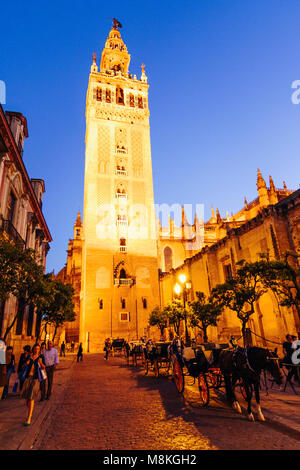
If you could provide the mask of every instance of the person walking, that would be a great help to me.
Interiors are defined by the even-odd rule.
[[[291,363],[291,358],[293,350],[292,351],[292,346],[293,340],[291,335],[287,333],[286,337],[286,341],[282,344],[284,356],[283,361],[285,363]]]
[[[13,353],[13,347],[9,345],[6,349],[6,365],[7,381],[6,385],[4,387],[2,398],[3,399],[7,398],[9,387],[9,383],[11,375],[15,372],[15,357]]]
[[[72,340],[71,345],[71,352],[74,353],[74,343]]]
[[[292,356],[294,351],[293,346],[293,336],[287,333],[286,338],[286,342],[283,343],[283,351],[285,355],[283,359],[281,360],[281,364],[285,364],[288,371],[287,377],[286,380],[290,383],[292,383],[291,380],[293,377],[295,381],[296,380],[297,368],[293,366],[292,360]]]
[[[1,397],[5,386],[7,382],[7,377],[6,358],[6,345],[5,341],[1,338],[0,339],[0,397]]]
[[[60,352],[60,356],[64,356],[65,358],[65,345],[64,340],[61,345]]]
[[[46,397],[46,390],[47,374],[45,369],[42,369],[42,373],[43,379],[44,380],[40,381],[40,386],[41,396],[40,401],[44,401]],[[40,355],[42,361],[44,365],[45,366],[46,366],[44,354],[46,347],[46,342],[42,342],[41,344],[41,348]]]
[[[104,359],[107,360],[108,360],[108,357],[111,350],[112,345],[110,339],[111,338],[107,338],[105,341],[105,345],[104,349],[105,351],[105,355]]]
[[[40,353],[40,348],[39,344],[35,344],[32,348],[31,354],[29,358],[24,365],[23,369],[26,369],[25,379],[21,395],[21,398],[25,399],[28,410],[27,419],[24,425],[28,426],[30,425],[34,407],[34,402],[38,397],[40,389],[39,384],[39,376],[40,370],[44,370],[45,366],[42,361]]]
[[[53,343],[50,339],[48,342],[48,348],[46,348],[43,354],[44,356],[46,368],[47,380],[48,382],[46,398],[47,400],[50,398],[52,391],[53,380],[54,376],[54,372],[59,361],[57,349],[53,347]]]
[[[26,345],[23,347],[23,351],[24,351],[21,355],[19,361],[17,371],[19,378],[19,382],[20,386],[19,388],[21,393],[23,387],[24,381],[26,379],[21,379],[20,376],[22,375],[22,371],[24,367],[25,364],[29,358],[30,357],[31,349],[30,345]]]
[[[79,358],[82,362],[83,358],[83,352],[82,343],[80,343],[77,354],[77,362],[79,362]]]

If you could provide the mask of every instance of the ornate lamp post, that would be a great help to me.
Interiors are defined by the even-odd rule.
[[[191,288],[191,282],[187,281],[187,278],[185,274],[180,274],[178,280],[179,278],[179,283],[175,283],[174,289],[175,293],[179,296],[180,296],[182,292],[183,297],[183,301],[185,320],[185,340],[186,346],[190,346],[190,340],[187,323],[187,317],[186,304],[188,293],[188,292]]]

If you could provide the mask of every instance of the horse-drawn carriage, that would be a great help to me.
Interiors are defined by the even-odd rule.
[[[282,375],[279,367],[278,360],[275,353],[267,349],[256,347],[230,347],[230,344],[211,345],[206,344],[191,348],[182,348],[180,341],[176,339],[173,342],[170,349],[170,353],[173,370],[173,378],[178,391],[182,393],[185,387],[185,377],[189,376],[194,378],[194,382],[198,380],[198,386],[201,406],[208,405],[210,398],[210,389],[217,390],[224,386],[226,393],[226,397],[228,401],[238,413],[242,412],[235,394],[235,390],[238,386],[248,406],[248,419],[254,422],[254,418],[251,407],[251,400],[254,391],[257,406],[257,412],[259,420],[264,421],[264,417],[260,407],[260,376],[262,370],[268,371],[278,384],[282,383]]]
[[[125,339],[121,338],[115,338],[117,339],[113,339],[111,345],[111,352],[113,357],[116,355],[120,355],[124,354]]]
[[[145,346],[144,351],[144,365],[145,375],[147,375],[149,371],[153,371],[157,379],[162,371],[167,375],[169,374],[170,366],[171,365],[170,360],[169,347],[170,349],[171,342],[156,342],[148,341]]]
[[[124,347],[128,366],[130,363],[130,361],[132,361],[132,365],[137,366],[139,361],[143,362],[144,358],[144,345],[145,344],[140,341],[129,341],[131,342],[126,342]]]
[[[172,344],[170,349],[170,353],[173,370],[173,376],[174,382],[179,393],[183,393],[185,386],[185,377],[189,376],[194,379],[194,384],[197,379],[200,401],[200,405],[204,406],[208,405],[210,397],[210,389],[220,389],[224,384],[223,377],[220,368],[215,365],[215,351],[217,350],[229,348],[229,344],[226,343],[217,345],[213,343],[190,347],[183,348],[181,345],[179,340],[175,340]]]

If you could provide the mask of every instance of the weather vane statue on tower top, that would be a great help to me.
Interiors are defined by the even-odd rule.
[[[112,19],[113,23],[113,28],[115,29],[122,28],[122,24],[115,18]]]

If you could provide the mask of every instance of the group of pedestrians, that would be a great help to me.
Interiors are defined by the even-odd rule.
[[[60,356],[61,356],[65,357],[66,349],[66,345],[64,341],[61,343],[60,350]],[[83,356],[82,354],[83,352],[82,343],[80,343],[77,354],[77,356],[81,357],[81,361]],[[75,345],[76,344],[72,341],[69,347],[71,349],[69,349],[71,353],[74,353]]]
[[[293,377],[297,382],[299,379],[299,374],[297,370],[297,364],[294,364],[293,359],[293,353],[299,349],[299,340],[298,343],[296,341],[300,339],[300,332],[297,339],[297,336],[289,334],[286,335],[286,340],[283,344],[283,349],[284,357],[281,361],[281,365],[282,364],[286,365],[289,371],[287,376],[287,380],[290,381]],[[300,356],[300,353],[297,354]]]
[[[17,368],[17,379],[13,387],[13,392],[17,392],[19,387],[20,397],[26,400],[27,410],[27,418],[24,425],[29,426],[31,422],[35,401],[40,401],[49,400],[52,392],[53,378],[56,367],[59,362],[57,349],[53,347],[53,343],[50,339],[48,342],[42,342],[41,345],[37,343],[33,346],[27,345],[23,347],[23,353],[21,354]],[[0,397],[5,400],[8,394],[9,384],[11,376],[16,370],[16,363],[12,345],[6,347],[4,340],[0,340]]]

